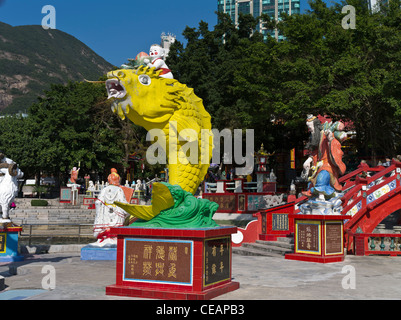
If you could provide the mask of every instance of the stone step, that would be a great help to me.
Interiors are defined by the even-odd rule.
[[[259,250],[264,251],[271,252],[279,254],[284,255],[287,253],[292,253],[293,251],[292,249],[288,248],[281,247],[279,246],[266,244],[256,243],[244,243],[243,246],[245,248],[250,248]]]
[[[234,254],[246,255],[261,256],[283,257],[285,254],[292,253],[294,249],[293,238],[289,237],[288,238],[284,237],[280,238],[275,241],[268,241],[258,240],[254,243],[243,243],[241,247],[233,247],[232,249]]]
[[[292,244],[294,243],[294,239],[291,235],[290,237],[279,237],[277,238],[277,242],[281,242],[279,243],[283,242]]]
[[[269,241],[257,240],[256,242],[257,244],[261,244],[267,246],[271,246],[278,247],[286,249],[293,250],[294,246],[294,244],[286,242],[276,241]]]
[[[232,253],[235,254],[246,256],[260,256],[273,257],[277,257],[282,258],[283,256],[284,255],[280,254],[263,250],[259,250],[254,248],[249,247],[245,247],[241,246],[243,247],[233,247],[232,249]]]

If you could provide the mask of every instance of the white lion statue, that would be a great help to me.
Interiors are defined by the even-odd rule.
[[[10,206],[18,192],[18,179],[23,177],[24,173],[19,169],[16,163],[11,160],[7,158],[3,158],[0,164],[0,205],[2,212],[2,219],[0,219],[1,223],[11,222],[9,215]]]

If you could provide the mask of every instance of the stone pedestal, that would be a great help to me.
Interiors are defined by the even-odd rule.
[[[20,261],[25,260],[23,256],[19,255],[18,250],[18,244],[19,232],[22,231],[22,227],[0,227],[0,262],[9,262]]]
[[[289,216],[294,219],[295,230],[294,243],[294,253],[285,255],[285,259],[304,261],[323,263],[339,262],[344,260],[344,239],[343,230],[344,220],[349,219],[349,216],[318,215],[294,215]]]
[[[131,227],[121,227],[111,229],[113,234],[118,236],[116,270],[116,284],[106,287],[106,295],[112,295],[160,299],[183,300],[207,300],[239,288],[239,283],[231,281],[231,260],[232,255],[231,244],[231,234],[238,232],[236,227],[222,227],[199,229],[158,229]]]
[[[81,260],[90,260],[101,261],[112,260],[116,260],[117,254],[117,247],[115,246],[100,247],[88,245],[88,246],[83,247],[81,250]]]

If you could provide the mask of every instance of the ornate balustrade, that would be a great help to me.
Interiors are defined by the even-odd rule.
[[[207,182],[205,184],[204,192],[207,193],[262,193],[260,192],[271,194],[276,194],[276,182],[264,182],[262,187],[260,191],[257,182],[248,182],[244,179],[235,179],[233,180],[219,180],[213,183]]]
[[[354,240],[355,251],[355,255],[359,256],[374,255],[385,255],[396,256],[401,255],[401,234],[393,233],[368,233],[364,234],[353,234]]]

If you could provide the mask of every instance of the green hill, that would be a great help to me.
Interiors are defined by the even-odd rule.
[[[0,113],[14,113],[27,110],[32,103],[49,88],[51,83],[66,83],[70,80],[75,81],[81,81],[85,78],[87,79],[96,80],[114,67],[80,41],[70,35],[58,30],[45,30],[40,26],[23,26],[13,27],[0,21]]]

